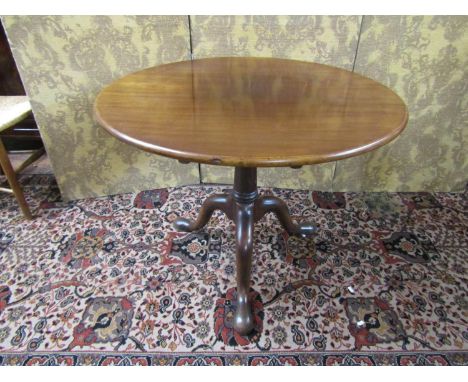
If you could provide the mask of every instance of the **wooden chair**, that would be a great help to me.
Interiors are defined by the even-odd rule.
[[[5,147],[0,136],[0,165],[6,177],[11,188],[0,187],[0,191],[11,193],[15,196],[24,215],[27,219],[32,219],[32,215],[16,176],[18,174],[28,166],[38,159],[45,152],[43,148],[36,150],[15,170],[12,165]],[[27,117],[31,112],[31,107],[27,96],[0,96],[0,133],[13,126]]]

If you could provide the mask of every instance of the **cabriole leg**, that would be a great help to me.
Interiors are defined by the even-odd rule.
[[[227,194],[220,194],[218,195],[212,195],[207,198],[204,202],[200,210],[197,220],[194,221],[180,217],[175,220],[174,225],[175,229],[179,231],[188,232],[196,231],[202,229],[208,222],[215,210],[219,209],[226,213],[230,217],[230,211],[232,207],[231,196]]]
[[[217,209],[222,210],[227,216],[233,220],[236,226],[236,269],[237,293],[236,310],[234,316],[234,328],[240,335],[248,335],[254,327],[253,313],[249,296],[254,238],[254,224],[267,213],[271,212],[275,213],[285,230],[291,235],[298,235],[305,236],[314,233],[317,229],[314,225],[307,223],[296,224],[292,220],[286,203],[277,197],[267,195],[259,197],[257,187],[257,168],[236,167],[234,183],[232,194],[211,195],[203,204],[196,221],[180,218],[176,219],[174,225],[177,230],[181,231],[190,232],[202,229],[208,222],[213,213]]]
[[[234,327],[237,332],[243,335],[247,335],[252,331],[254,324],[251,304],[249,296],[252,261],[254,226],[254,208],[255,202],[258,197],[257,184],[257,172],[256,168],[236,167],[233,192],[233,198],[235,202],[234,213],[233,217],[236,225],[236,268],[237,290],[237,307],[234,318]]]
[[[259,219],[267,213],[272,212],[276,215],[284,229],[291,235],[309,236],[310,235],[317,231],[317,227],[310,223],[301,223],[297,224],[292,221],[287,205],[284,201],[274,196],[266,195],[258,198],[255,203],[256,212]]]
[[[252,331],[254,325],[251,305],[249,297],[253,247],[254,222],[253,211],[253,204],[238,203],[236,206],[235,218],[236,226],[236,262],[237,294],[237,307],[234,318],[234,327],[239,334],[246,335]]]

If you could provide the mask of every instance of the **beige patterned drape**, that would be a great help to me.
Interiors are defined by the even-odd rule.
[[[222,56],[252,56],[288,58],[328,64],[351,70],[353,65],[358,40],[361,16],[191,16],[193,54],[195,58]],[[287,168],[273,168],[259,169],[258,176],[260,185],[303,189],[312,188],[322,190],[331,189],[335,166],[334,162],[312,166],[305,166],[298,170]],[[225,167],[202,165],[201,170],[203,182],[212,182],[231,183],[233,178],[233,170]],[[291,137],[291,144],[294,145],[294,137]]]
[[[31,102],[34,115],[38,124],[63,197],[67,199],[73,199],[199,182],[198,165],[182,165],[177,161],[146,153],[123,143],[109,135],[93,121],[92,108],[95,97],[103,86],[126,74],[144,68],[164,63],[190,59],[188,19],[183,16],[5,16],[1,18],[8,35],[12,51]]]
[[[408,105],[410,117],[407,127],[400,137],[394,142],[366,155],[338,162],[333,185],[333,189],[345,191],[456,191],[463,190],[468,178],[468,16],[364,16],[359,48],[356,60],[355,71],[385,84],[398,93]]]
[[[64,199],[72,199],[199,182],[198,165],[181,165],[177,161],[145,153],[119,142],[105,133],[92,121],[92,104],[95,96],[103,86],[126,73],[162,63],[189,59],[191,47],[194,58],[217,56],[272,56],[320,62],[355,71],[382,82],[396,91],[408,103],[410,118],[407,129],[396,141],[371,153],[339,162],[293,169],[263,169],[258,172],[261,185],[321,190],[390,191],[401,190],[460,191],[468,178],[468,16],[190,16],[190,29],[187,16],[3,16],[2,20],[50,157]],[[204,182],[232,182],[232,172],[227,168],[202,165],[200,174]]]

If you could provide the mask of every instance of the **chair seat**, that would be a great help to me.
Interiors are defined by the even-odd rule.
[[[0,96],[0,132],[1,132],[14,125],[26,117],[31,111],[31,107],[27,96]]]

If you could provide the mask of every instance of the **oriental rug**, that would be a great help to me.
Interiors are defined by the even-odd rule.
[[[20,178],[35,218],[32,222],[23,219],[15,201],[10,195],[0,195],[0,365],[462,365],[468,363],[468,302],[467,291],[468,237],[467,193],[337,193],[302,190],[261,189],[261,193],[276,195],[286,200],[294,219],[316,221],[320,232],[311,238],[289,237],[272,214],[268,215],[256,225],[251,294],[256,327],[249,336],[241,336],[232,329],[232,317],[236,307],[234,225],[219,211],[202,231],[188,234],[174,231],[172,223],[177,216],[194,217],[207,195],[225,190],[226,186],[201,185],[162,189],[68,202],[61,201],[53,176],[29,175]]]

